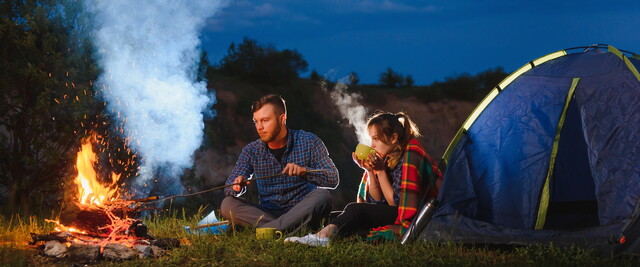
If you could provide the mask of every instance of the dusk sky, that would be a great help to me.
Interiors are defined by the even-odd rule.
[[[467,72],[473,74],[499,66],[509,73],[531,60],[562,49],[595,44],[610,44],[620,49],[640,53],[640,3],[636,1],[474,1],[470,0],[456,1],[341,0],[304,1],[296,0],[239,0],[229,2],[213,17],[208,20],[202,35],[203,47],[212,62],[218,62],[226,53],[231,41],[240,44],[245,36],[264,44],[272,44],[278,49],[297,49],[309,64],[309,71],[314,69],[334,82],[353,71],[357,73],[362,83],[378,83],[378,76],[389,67],[404,75],[412,75],[417,85],[425,85]]]

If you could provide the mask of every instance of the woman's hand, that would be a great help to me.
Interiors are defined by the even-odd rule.
[[[386,166],[387,157],[381,158],[375,153],[369,154],[367,158],[361,160],[357,158],[356,154],[352,152],[352,157],[354,162],[361,168],[369,172],[377,171],[381,171],[385,170]]]
[[[374,154],[369,154],[366,160],[365,159],[365,164],[369,165],[371,170],[378,171],[383,171],[385,170],[388,157],[386,157],[382,158],[377,155],[377,153],[372,153]]]
[[[373,171],[372,170],[370,166],[371,165],[366,163],[366,161],[369,159],[364,159],[362,160],[358,158],[354,152],[352,152],[352,158],[353,160],[358,166],[359,167],[369,172]]]

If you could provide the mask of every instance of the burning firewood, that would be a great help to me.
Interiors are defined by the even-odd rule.
[[[100,207],[82,205],[67,205],[62,211],[61,218],[59,223],[67,227],[77,229],[89,235],[99,237],[103,237],[109,235],[114,227],[110,227],[118,220],[125,221],[130,221],[129,225],[123,226],[119,228],[127,229],[137,220],[129,219],[138,215],[137,210],[131,208],[126,205],[108,205]]]
[[[52,232],[54,233],[44,234],[39,234],[31,233],[32,241],[28,244],[33,245],[34,245],[38,242],[43,241],[57,241],[61,243],[65,243],[69,241],[70,234],[66,232]]]
[[[142,202],[158,201],[158,197],[153,197],[129,200],[118,197],[117,179],[120,175],[112,174],[111,182],[106,186],[99,182],[94,166],[96,155],[92,150],[90,140],[85,140],[79,152],[76,165],[78,174],[74,182],[77,186],[78,195],[69,197],[70,201],[62,207],[59,220],[46,220],[57,224],[56,231],[48,234],[31,234],[33,241],[29,244],[44,250],[45,255],[58,258],[68,257],[73,262],[85,263],[96,262],[100,257],[116,260],[132,259],[137,255],[144,257],[156,257],[164,254],[163,249],[168,249],[180,246],[180,241],[172,238],[156,239],[149,235],[147,227],[141,221],[135,218],[143,211],[150,208],[140,208]]]

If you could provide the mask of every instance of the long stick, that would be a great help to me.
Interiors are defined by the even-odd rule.
[[[209,227],[214,226],[226,225],[229,224],[229,221],[225,220],[223,221],[221,221],[213,223],[206,224],[194,226],[192,229],[197,229]]]
[[[209,189],[190,194],[180,195],[171,196],[159,199],[157,199],[159,197],[151,197],[144,199],[152,200],[156,199],[158,200],[152,201],[148,201],[144,203],[154,203],[172,199],[180,197],[189,197],[209,192],[237,185],[247,185],[245,184],[252,181],[259,180],[283,175],[285,174],[279,173],[281,174],[276,174],[264,176],[246,180],[246,181],[224,185]],[[312,170],[306,171],[306,173],[326,171],[329,169],[318,169],[316,170]]]

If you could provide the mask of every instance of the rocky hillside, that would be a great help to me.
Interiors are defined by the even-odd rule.
[[[400,98],[393,95],[387,95],[388,102],[378,109],[394,112],[403,111],[408,113],[418,126],[423,134],[421,141],[432,157],[437,160],[442,156],[452,138],[459,129],[464,121],[475,107],[475,103],[460,101],[443,101],[426,103],[414,97]]]

